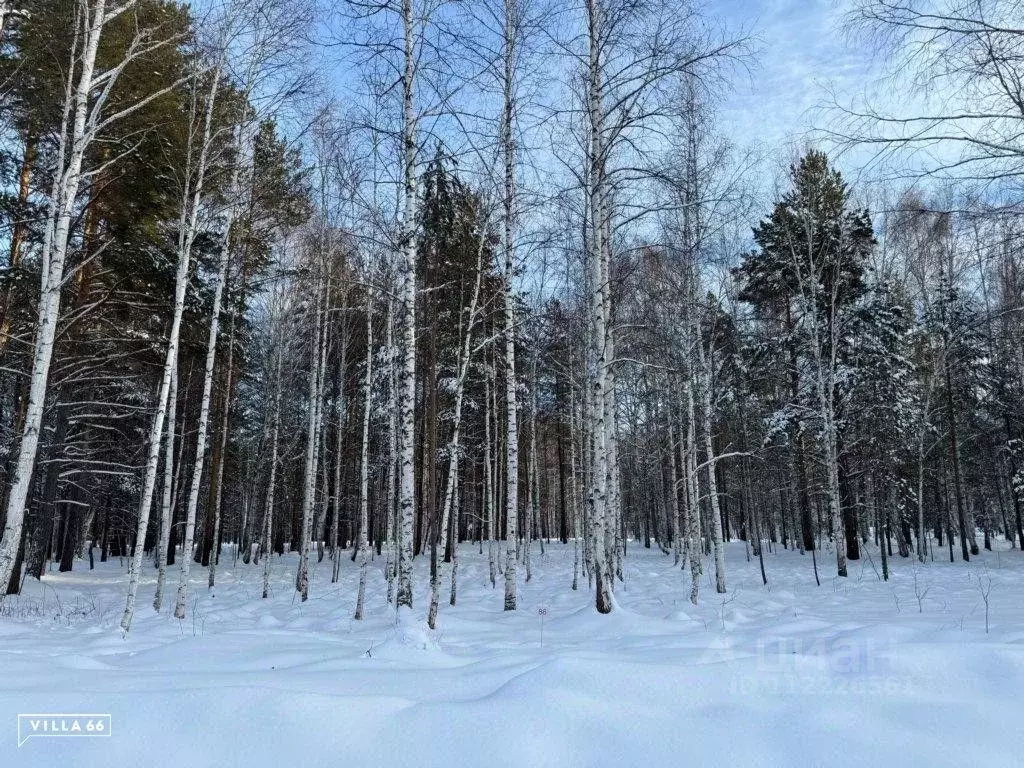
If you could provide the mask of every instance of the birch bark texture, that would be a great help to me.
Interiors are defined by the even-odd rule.
[[[413,608],[412,568],[413,550],[413,527],[416,505],[414,412],[416,396],[416,281],[418,210],[418,178],[417,174],[418,138],[418,121],[415,107],[416,61],[413,0],[402,0],[401,16],[403,56],[402,79],[403,110],[402,115],[402,178],[404,197],[401,225],[401,257],[399,261],[399,296],[403,341],[399,374],[399,415],[398,434],[399,452],[398,513],[400,534],[397,563],[396,607]]]
[[[113,20],[134,8],[135,0],[126,0],[119,4],[108,4],[107,0],[78,0],[76,4],[75,25],[62,107],[60,130],[54,155],[54,172],[48,203],[40,257],[41,264],[40,293],[35,323],[35,337],[23,426],[8,497],[3,535],[0,539],[0,584],[9,584],[21,542],[26,503],[37,457],[64,282],[70,233],[82,182],[89,171],[82,168],[87,152],[101,137],[105,129],[167,92],[168,88],[161,89],[109,115],[106,109],[111,92],[127,64],[142,53],[172,42],[165,41],[148,45],[131,44],[127,57],[99,77],[96,71],[97,55],[105,29]]]
[[[198,232],[200,209],[204,194],[206,177],[214,138],[213,116],[222,79],[221,66],[219,57],[210,75],[209,89],[199,104],[202,108],[202,122],[197,131],[191,120],[182,203],[180,211],[173,313],[155,412],[150,431],[134,548],[129,566],[129,582],[125,609],[121,621],[121,628],[129,632],[133,618],[143,556],[143,544],[146,537],[158,470],[161,436],[169,405],[172,383],[176,380],[181,329],[190,269],[192,248]],[[169,462],[173,463],[173,420],[168,427],[167,449]],[[162,603],[163,580],[158,574],[158,588],[153,607],[158,611]],[[197,107],[198,83],[194,83],[192,104],[194,113]],[[191,158],[197,153],[194,170]],[[162,524],[160,542],[164,541]],[[167,556],[165,547],[161,559]]]

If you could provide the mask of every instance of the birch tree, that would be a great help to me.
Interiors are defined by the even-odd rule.
[[[516,170],[517,90],[520,63],[519,56],[520,39],[523,20],[519,0],[505,0],[501,42],[502,62],[502,107],[500,135],[504,173],[502,245],[504,257],[503,293],[504,299],[504,367],[506,426],[506,486],[505,491],[506,527],[506,541],[504,611],[515,610],[517,606],[517,590],[516,571],[518,552],[518,532],[517,527],[519,510],[518,491],[518,413],[515,354],[515,315],[513,303],[513,282],[516,268],[517,204]]]
[[[187,501],[181,562],[174,614],[175,618],[184,619],[187,601],[188,583],[191,567],[199,493],[205,462],[216,355],[224,290],[229,268],[231,251],[231,227],[235,214],[235,205],[231,204],[228,208],[219,245],[220,253],[209,328],[195,449],[195,462],[192,473]],[[240,165],[237,161],[231,173],[230,194],[236,195],[239,187]],[[239,125],[234,131],[236,152],[240,150],[242,129]]]
[[[199,232],[201,204],[204,198],[207,172],[216,137],[214,122],[214,112],[222,79],[220,63],[224,48],[214,54],[218,57],[210,75],[208,90],[204,92],[197,81],[193,84],[192,95],[193,119],[197,111],[202,114],[202,121],[190,120],[188,146],[183,183],[183,194],[178,223],[177,266],[175,277],[174,302],[165,358],[154,415],[150,430],[134,550],[129,567],[129,583],[125,609],[120,623],[125,632],[131,628],[143,557],[143,550],[158,471],[160,441],[173,382],[176,378],[181,328],[191,263],[192,247]],[[153,606],[158,610],[162,601],[163,582],[158,576],[158,593]],[[169,422],[168,443],[169,460],[173,461],[173,436]]]
[[[282,369],[284,357],[284,338],[282,333],[272,349],[272,360],[273,378],[271,404],[271,421],[270,438],[271,446],[269,466],[269,476],[264,506],[264,521],[260,547],[264,559],[263,572],[262,599],[268,598],[270,579],[275,495],[279,457],[282,385]]]
[[[324,316],[327,297],[330,293],[329,284],[324,263],[324,254],[317,254],[313,266],[313,289],[308,312],[311,318],[310,351],[310,368],[308,386],[308,415],[302,495],[299,562],[296,577],[296,589],[304,602],[308,599],[310,528],[316,496],[323,400],[323,385],[326,362],[326,325]]]
[[[241,105],[232,118],[230,149],[227,154],[225,203],[218,214],[218,258],[203,375],[203,384],[195,442],[195,459],[186,502],[182,560],[174,616],[184,619],[195,534],[198,498],[206,462],[211,401],[224,296],[232,257],[236,221],[248,208],[256,181],[253,177],[255,143],[260,135],[258,109],[269,111],[279,108],[283,97],[298,89],[297,82],[304,78],[298,63],[300,35],[308,18],[303,5],[287,0],[237,0],[228,10],[228,17],[235,26],[224,58],[226,71],[231,74]]]
[[[396,306],[398,353],[393,359],[396,367],[396,453],[397,469],[396,492],[397,505],[395,535],[396,543],[395,572],[396,608],[412,607],[413,596],[412,573],[414,519],[416,508],[414,409],[416,401],[416,284],[418,211],[420,106],[418,102],[420,55],[423,51],[422,29],[428,22],[434,6],[411,0],[389,0],[373,4],[350,0],[348,4],[354,17],[367,27],[366,33],[357,32],[352,42],[371,68],[382,61],[397,73],[399,99],[396,136],[398,172],[396,182],[399,189],[394,247],[396,254]]]
[[[443,50],[455,36],[452,29],[440,30],[447,0],[384,0],[380,2],[347,1],[347,42],[356,53],[362,67],[377,79],[382,71],[387,72],[388,84],[369,106],[374,159],[377,154],[377,136],[382,133],[394,141],[394,168],[398,170],[389,180],[397,189],[396,202],[376,196],[377,178],[373,179],[375,209],[394,213],[386,238],[395,256],[395,334],[397,353],[393,359],[396,369],[396,551],[394,570],[396,608],[411,608],[413,600],[412,568],[417,497],[415,470],[416,450],[415,414],[417,389],[417,267],[419,259],[421,149],[424,119],[436,121],[451,110],[450,95],[442,86],[451,65]],[[380,109],[380,98],[389,108]]]
[[[413,0],[402,0],[401,14],[402,34],[402,168],[403,204],[401,218],[401,256],[399,262],[399,311],[402,318],[402,357],[400,361],[398,417],[399,471],[398,494],[399,519],[398,524],[399,542],[397,564],[396,606],[412,608],[413,599],[412,574],[413,540],[413,519],[416,504],[414,466],[414,411],[416,395],[416,289],[418,181],[417,159],[418,153],[418,118],[415,101],[416,87],[416,55]]]
[[[178,373],[176,365],[172,371],[167,407],[167,416],[164,443],[164,471],[161,504],[161,515],[156,558],[157,572],[157,582],[153,605],[154,609],[159,612],[162,607],[166,577],[168,554],[173,516],[173,498],[175,490],[175,437],[178,389]]]
[[[366,351],[364,382],[364,411],[363,415],[360,460],[360,512],[357,552],[359,564],[359,579],[354,619],[359,620],[363,619],[366,581],[369,564],[369,542],[368,538],[369,516],[369,436],[373,397],[373,361],[374,353],[373,328],[374,296],[371,290],[367,293],[366,306]]]
[[[448,472],[445,481],[440,523],[432,547],[431,560],[431,595],[428,612],[428,626],[434,630],[436,626],[440,588],[443,578],[443,561],[437,557],[437,537],[441,539],[442,545],[447,538],[450,517],[456,500],[461,444],[462,415],[465,384],[473,351],[473,332],[477,321],[484,270],[484,259],[489,233],[488,220],[485,204],[478,203],[484,210],[472,211],[480,218],[476,223],[478,240],[476,274],[471,297],[466,313],[465,328],[462,332],[462,343],[458,361],[458,371],[455,385],[452,435],[447,446]],[[454,568],[453,564],[452,601],[455,593]],[[452,545],[457,548],[457,536]]]
[[[615,0],[586,0],[583,7],[584,47],[576,57],[582,74],[581,93],[583,170],[580,180],[583,191],[588,302],[588,333],[587,380],[590,481],[588,496],[597,610],[603,614],[612,611],[612,584],[620,568],[621,520],[617,433],[614,283],[614,238],[621,221],[635,221],[643,212],[621,208],[622,187],[644,171],[643,143],[669,115],[664,86],[688,72],[695,73],[739,51],[742,41],[720,40],[692,23],[697,19],[688,6],[681,9],[656,2],[634,3]]]
[[[155,29],[139,29],[127,48],[124,58],[112,68],[102,72],[96,70],[97,52],[105,31],[114,20],[134,9],[136,0],[108,4],[107,0],[78,0],[75,6],[75,22],[54,164],[53,180],[48,202],[41,256],[41,281],[29,388],[16,464],[7,503],[3,535],[0,539],[0,585],[10,581],[21,540],[26,503],[37,455],[61,301],[72,221],[82,182],[104,167],[82,168],[86,154],[110,127],[169,90],[165,88],[154,92],[117,111],[107,110],[107,104],[122,72],[134,60],[159,48],[177,43],[176,39],[168,39]]]

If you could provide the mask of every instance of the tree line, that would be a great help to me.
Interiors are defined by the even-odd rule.
[[[848,574],[851,563],[878,550],[884,579],[892,557],[969,559],[1000,538],[1022,548],[1024,336],[1019,206],[1013,181],[1021,153],[1012,136],[1019,30],[1003,24],[1006,2],[979,3],[976,15],[862,2],[849,22],[914,61],[921,82],[947,81],[990,100],[986,112],[900,116],[862,107],[838,109],[818,145],[803,146],[766,194],[767,165],[725,138],[715,111],[731,78],[756,59],[756,42],[688,5],[657,0],[584,0],[570,7],[533,0],[355,0],[325,9],[304,0],[225,0],[195,8],[167,0],[4,0],[0,5],[0,245],[8,256],[0,277],[0,582],[17,594],[24,579],[122,557],[129,575],[122,628],[131,628],[145,560],[158,574],[153,604],[185,617],[193,568],[205,568],[211,588],[224,557],[261,569],[267,598],[273,557],[296,552],[295,591],[306,600],[314,557],[337,582],[344,556],[360,565],[354,616],[363,618],[370,560],[383,558],[389,604],[404,608],[426,599],[434,628],[443,594],[456,604],[460,542],[476,545],[506,611],[517,609],[517,589],[552,540],[574,548],[567,589],[592,588],[597,611],[609,613],[630,547],[657,547],[689,576],[689,597],[696,605],[705,568],[727,592],[725,545],[741,540],[768,584],[765,548],[791,548],[808,556],[808,578]],[[883,146],[896,173],[879,183],[850,185],[825,149]],[[413,583],[413,560],[430,560],[428,590]],[[948,154],[918,154],[947,137]],[[906,134],[907,120],[927,121],[927,130]]]

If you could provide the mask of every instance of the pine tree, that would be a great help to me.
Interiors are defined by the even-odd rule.
[[[852,316],[851,308],[865,289],[864,264],[875,243],[868,212],[853,208],[849,188],[824,154],[811,150],[790,172],[792,188],[776,205],[772,214],[753,230],[758,249],[746,256],[736,274],[742,286],[740,297],[768,313],[781,317],[789,348],[790,406],[809,406],[815,414],[825,473],[825,494],[830,511],[832,533],[837,543],[837,571],[845,577],[847,557],[857,558],[857,543],[855,509],[841,506],[840,473],[842,349]],[[791,442],[801,440],[799,422],[790,427]],[[800,403],[806,385],[808,401]],[[807,526],[807,507],[804,503],[804,519]],[[807,369],[809,382],[802,381]]]

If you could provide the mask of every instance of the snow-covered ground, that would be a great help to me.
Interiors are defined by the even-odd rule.
[[[182,622],[149,609],[154,579],[151,566],[144,575],[135,625],[126,638],[118,628],[127,576],[116,558],[90,572],[85,562],[68,574],[51,573],[0,608],[0,765],[9,766],[364,766],[850,766],[893,763],[905,766],[1024,766],[1024,554],[1002,548],[965,564],[894,559],[892,580],[881,582],[878,552],[852,565],[849,579],[831,578],[834,560],[821,553],[822,586],[815,587],[809,556],[783,551],[765,555],[770,587],[762,586],[756,559],[747,562],[742,542],[728,547],[729,594],[718,596],[705,575],[700,607],[690,606],[688,577],[660,552],[631,544],[613,615],[597,616],[587,589],[571,592],[572,546],[550,545],[542,557],[535,543],[533,580],[520,586],[520,611],[504,613],[501,592],[488,584],[486,555],[467,545],[460,552],[459,605],[449,608],[445,589],[437,632],[426,630],[427,562],[417,559],[416,609],[399,624],[384,600],[383,560],[376,561],[367,594],[367,620],[352,620],[358,569],[345,557],[341,583],[331,584],[327,558],[314,569],[308,603],[294,599],[294,558],[274,558],[272,599],[260,600],[261,568],[236,566],[226,552],[214,591],[205,589],[206,570],[196,569],[188,618]],[[111,713],[110,738],[31,738],[18,747],[17,713]],[[982,592],[989,588],[989,629]],[[540,609],[546,608],[542,643]]]

